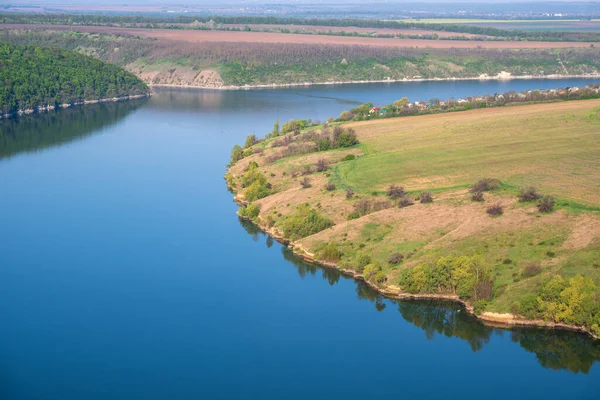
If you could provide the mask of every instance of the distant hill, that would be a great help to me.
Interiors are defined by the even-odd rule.
[[[4,83],[0,88],[0,114],[9,114],[24,110],[48,106],[52,107],[63,104],[69,104],[111,98],[127,96],[144,95],[149,93],[148,87],[134,75],[117,66],[105,63],[97,59],[67,50],[29,45],[24,46],[0,43],[0,82]]]

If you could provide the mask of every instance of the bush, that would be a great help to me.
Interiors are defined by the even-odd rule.
[[[404,259],[404,255],[400,253],[392,253],[388,258],[388,263],[392,265],[396,265],[401,263]]]
[[[241,207],[240,210],[240,216],[250,219],[254,219],[257,218],[260,212],[260,206],[257,204],[253,203],[245,207]]]
[[[388,187],[387,191],[387,195],[393,199],[398,199],[402,197],[406,194],[403,188],[394,184],[392,184]]]
[[[470,190],[471,192],[472,193],[488,191],[495,190],[499,188],[501,183],[502,182],[497,179],[485,178],[482,178],[472,186]]]
[[[354,197],[355,193],[353,189],[349,187],[346,190],[346,199],[350,199]]]
[[[238,161],[242,159],[243,159],[243,150],[240,145],[235,145],[232,150],[231,153],[231,158],[230,162],[232,165],[236,163]]]
[[[309,178],[305,176],[300,180],[300,184],[302,188],[307,189],[305,188],[309,188],[312,186],[310,178]]]
[[[336,246],[333,242],[329,242],[322,250],[319,256],[319,259],[326,261],[335,262],[339,261],[342,257],[342,253]]]
[[[484,300],[478,300],[473,303],[473,305],[474,313],[477,315],[481,315],[485,310],[488,304],[488,301]]]
[[[343,112],[342,112],[338,118],[338,120],[342,121],[346,121],[353,120],[355,116],[351,112],[345,111]]]
[[[535,276],[541,273],[541,265],[539,264],[533,263],[529,263],[524,269],[521,274],[523,278],[527,278]]]
[[[486,211],[490,216],[499,216],[503,214],[503,206],[499,203],[497,203],[493,205],[488,207]]]
[[[483,258],[476,256],[472,257],[462,256],[460,257],[443,257],[425,264],[421,264],[403,271],[399,282],[402,289],[410,293],[449,293],[456,294],[462,299],[475,301],[480,300],[488,300],[492,299],[494,278],[488,265],[484,263]]]
[[[373,202],[373,211],[375,212],[391,208],[391,204],[390,201],[386,200],[378,200]]]
[[[479,191],[472,193],[471,198],[472,201],[476,201],[480,202],[484,201],[484,197],[483,192]]]
[[[371,264],[371,260],[372,260],[370,255],[363,253],[359,253],[356,255],[355,264],[355,268],[358,272],[362,272],[367,265]]]
[[[328,166],[328,164],[326,160],[322,158],[318,160],[315,166],[316,171],[318,172],[322,172],[327,170]]]
[[[538,202],[537,207],[540,212],[549,212],[553,211],[555,203],[555,198],[552,196],[546,195],[541,198]]]
[[[351,220],[360,218],[361,216],[361,214],[360,213],[356,211],[352,211],[352,212],[348,214],[347,219],[347,220]]]
[[[282,229],[285,236],[293,240],[312,235],[330,227],[333,226],[333,222],[330,220],[322,216],[308,205],[299,206],[295,213],[285,218],[282,224]]]
[[[328,191],[332,191],[336,189],[336,185],[330,182],[329,182],[325,184],[325,189]]]
[[[529,319],[534,319],[539,316],[537,295],[534,293],[527,293],[521,297],[516,308],[517,313]]]
[[[251,134],[247,136],[244,146],[244,148],[248,148],[259,142],[257,137],[255,134]]]
[[[419,199],[420,203],[429,203],[433,202],[433,197],[431,193],[432,192],[426,191],[425,192],[421,192]]]
[[[371,202],[366,199],[362,199],[357,201],[354,205],[354,211],[358,213],[359,215],[363,216],[368,214],[371,210]]]
[[[347,155],[340,161],[344,162],[342,161],[349,161],[357,159],[355,158],[357,157],[353,154],[349,154]]]
[[[532,186],[529,187],[520,189],[519,197],[519,201],[522,202],[527,202],[537,200],[541,197],[537,192],[536,188]]]
[[[378,262],[374,262],[369,264],[365,266],[362,273],[364,280],[373,284],[380,285],[385,282],[387,278],[383,272],[381,266]]]
[[[401,208],[407,207],[414,204],[414,202],[410,196],[409,195],[405,195],[399,200],[398,205]]]

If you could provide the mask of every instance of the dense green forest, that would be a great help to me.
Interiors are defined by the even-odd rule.
[[[48,48],[31,45],[23,46],[0,42],[0,82],[4,83],[0,88],[0,114],[10,114],[18,111],[40,107],[77,103],[86,100],[93,100],[133,95],[144,95],[149,93],[148,87],[132,74],[118,67],[81,54],[58,48]]]
[[[431,23],[354,19],[316,19],[245,16],[172,16],[158,17],[136,16],[85,15],[63,14],[0,14],[0,23],[27,24],[103,25],[113,25],[136,27],[179,29],[201,29],[198,25],[185,26],[196,21],[203,23],[213,21],[217,24],[255,24],[278,25],[349,27],[433,30],[434,31],[481,35],[520,41],[600,41],[600,35],[596,32],[527,31],[521,30],[511,30],[462,24],[442,23]]]

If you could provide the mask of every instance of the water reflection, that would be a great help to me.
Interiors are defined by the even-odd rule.
[[[118,122],[147,101],[145,99],[115,102],[64,109],[43,113],[0,120],[0,159],[12,156],[19,153],[39,150],[57,145],[61,145],[100,131],[105,128]]]
[[[509,331],[487,326],[464,311],[463,307],[455,303],[444,301],[399,301],[387,299],[363,282],[355,281],[355,290],[358,299],[371,302],[377,312],[382,312],[390,306],[396,306],[403,319],[409,323],[423,330],[427,339],[434,340],[437,335],[458,338],[468,343],[474,353],[484,348],[495,336],[501,336]],[[587,336],[573,332],[544,329],[524,329],[516,328],[510,331],[510,339],[527,351],[533,353],[541,366],[555,370],[566,370],[576,373],[588,374],[592,366],[600,360],[600,341],[591,340]],[[331,285],[338,283],[342,275],[339,271],[308,263],[296,255],[287,247],[281,246],[283,258],[296,268],[299,277],[320,276]],[[267,247],[273,246],[273,239],[260,230],[256,225],[248,221],[240,219],[240,223],[256,242],[265,237]]]

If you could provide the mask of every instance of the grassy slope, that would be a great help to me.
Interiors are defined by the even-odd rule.
[[[275,194],[260,200],[262,220],[269,214],[277,220],[291,214],[299,204],[308,203],[337,224],[331,228],[296,243],[311,253],[317,253],[329,240],[337,243],[347,259],[353,258],[358,251],[370,254],[383,263],[390,287],[397,286],[400,270],[411,267],[428,258],[451,254],[460,255],[482,254],[493,267],[496,275],[497,296],[487,310],[507,313],[514,299],[538,286],[544,277],[557,273],[571,276],[580,273],[600,282],[600,166],[600,101],[592,100],[480,110],[457,113],[353,123],[361,143],[359,148],[324,152],[282,160],[268,165],[263,157],[254,155],[239,162],[230,170],[233,175],[240,175],[248,162],[255,160],[273,185]],[[402,209],[395,207],[370,214],[352,221],[345,220],[358,199],[346,200],[343,188],[350,186],[356,190],[359,198],[385,200],[385,186],[396,183],[415,193],[425,189],[434,192],[434,204],[418,204]],[[533,184],[543,193],[555,195],[559,200],[557,209],[549,214],[540,214],[533,203],[518,203],[516,196],[519,186]],[[327,172],[311,174],[312,188],[301,189],[297,178],[291,178],[291,170],[315,163],[321,156],[334,163]],[[485,194],[485,203],[476,203],[469,200],[468,186],[482,176],[502,179],[501,190]],[[385,263],[392,252],[415,252],[412,257],[396,268]],[[520,273],[526,264],[534,262],[543,265],[542,274],[522,280]],[[489,205],[499,201],[505,206],[504,216],[490,218],[485,211]],[[329,193],[322,188],[329,179],[337,184],[337,190]],[[341,158],[348,153],[361,154],[356,160],[341,162]],[[267,153],[273,150],[263,143]]]

